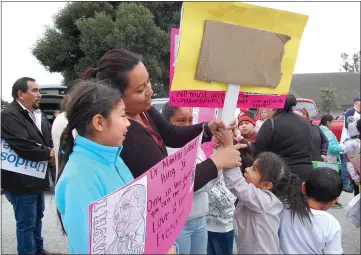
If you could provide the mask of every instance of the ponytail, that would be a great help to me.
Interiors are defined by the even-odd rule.
[[[96,78],[96,76],[98,69],[96,68],[91,67],[87,67],[82,74],[81,77],[82,80],[92,79]]]
[[[293,107],[296,106],[297,102],[297,100],[295,96],[291,94],[289,95],[287,95],[283,111],[288,112],[292,111]]]
[[[60,140],[59,155],[57,155],[59,160],[59,164],[58,175],[56,180],[56,184],[58,182],[60,178],[66,164],[73,149],[74,143],[72,132],[73,129],[69,123],[68,123],[61,136]],[[66,234],[64,226],[61,217],[60,213],[57,209],[57,212],[61,225],[64,234]]]
[[[295,175],[291,173],[287,169],[282,177],[277,183],[274,187],[273,192],[281,201],[284,205],[285,208],[291,210],[292,220],[293,221],[296,213],[300,219],[303,225],[305,219],[311,223],[311,218],[310,216],[311,212],[306,196],[302,193],[301,188],[302,183],[300,179]]]

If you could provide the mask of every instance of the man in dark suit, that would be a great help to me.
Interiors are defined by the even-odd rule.
[[[44,215],[45,205],[45,191],[49,190],[49,169],[50,165],[54,165],[54,153],[52,148],[51,131],[50,123],[39,109],[39,105],[41,96],[39,86],[34,79],[28,77],[24,77],[17,80],[12,87],[13,102],[1,112],[1,137],[10,147],[23,161],[37,162],[50,161],[46,170],[45,178],[41,178],[14,172],[8,169],[1,169],[1,185],[6,197],[13,206],[16,222],[17,250],[19,254],[50,254],[43,249],[42,226],[42,219]],[[2,161],[6,159],[6,155],[2,154]]]

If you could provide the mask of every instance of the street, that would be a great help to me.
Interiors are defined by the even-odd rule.
[[[68,253],[67,242],[65,235],[61,232],[61,228],[57,216],[54,197],[52,194],[46,194],[46,209],[43,224],[44,248],[50,252],[59,254],[60,253]],[[16,245],[15,222],[12,208],[3,194],[1,198],[2,211],[1,216],[1,250],[2,254],[17,254]],[[328,211],[339,220],[342,228],[342,241],[344,254],[360,254],[360,230],[345,219],[345,209],[331,209]],[[343,192],[339,201],[345,206],[352,198],[354,194],[345,193]]]

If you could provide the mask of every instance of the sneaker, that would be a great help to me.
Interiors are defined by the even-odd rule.
[[[353,186],[347,185],[349,186],[343,186],[343,191],[349,193],[353,193],[354,191]]]
[[[343,205],[341,203],[337,202],[331,207],[337,209],[343,208]]]

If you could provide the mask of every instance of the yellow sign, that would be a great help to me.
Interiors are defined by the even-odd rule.
[[[205,20],[213,20],[273,32],[291,36],[291,40],[285,44],[285,53],[282,63],[282,78],[279,84],[276,88],[257,87],[242,84],[241,91],[268,94],[287,94],[289,91],[293,73],[296,62],[299,46],[305,26],[308,20],[308,16],[244,3],[234,2],[184,2],[184,7],[180,35],[180,44],[171,91],[188,90],[225,91],[228,84],[215,82],[210,83],[194,79],[199,58],[203,35]]]

